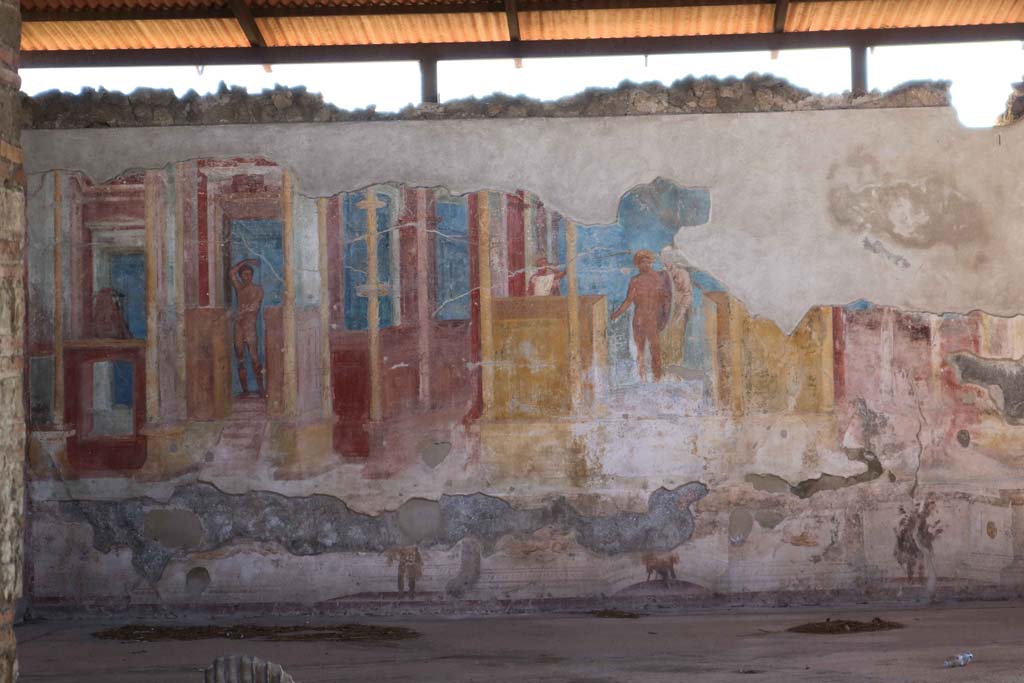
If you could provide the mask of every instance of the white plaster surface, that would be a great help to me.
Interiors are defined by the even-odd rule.
[[[157,168],[176,161],[200,157],[262,156],[292,168],[299,191],[308,196],[326,196],[382,182],[445,187],[454,192],[528,189],[580,224],[614,222],[620,196],[634,186],[662,176],[684,186],[711,188],[712,216],[706,225],[681,229],[676,247],[690,263],[715,275],[756,314],[773,319],[790,331],[811,306],[864,299],[912,310],[963,312],[978,309],[1003,316],[1020,312],[1024,289],[1017,262],[1024,236],[1019,227],[1024,207],[1024,175],[1014,172],[1024,148],[1024,125],[977,131],[960,127],[951,108],[918,108],[568,119],[504,119],[26,131],[23,138],[28,173],[59,169],[81,170],[100,182],[131,168]],[[858,233],[836,223],[828,208],[830,191],[850,181],[853,189],[900,182],[921,183],[928,178],[940,178],[981,209],[975,225],[965,225],[957,240],[928,247],[901,247],[869,227]],[[909,206],[905,215],[894,217],[910,230],[920,228],[920,212]],[[885,249],[865,249],[864,237]]]

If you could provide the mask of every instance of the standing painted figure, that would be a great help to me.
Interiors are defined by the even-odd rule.
[[[127,339],[131,337],[121,300],[123,295],[111,288],[101,288],[94,297],[93,314],[94,337],[106,339]]]
[[[245,358],[248,354],[256,379],[259,396],[266,397],[262,364],[260,360],[257,323],[264,295],[263,288],[253,283],[254,266],[259,264],[258,259],[245,259],[235,264],[229,271],[231,282],[236,294],[237,302],[237,309],[234,326],[234,348],[236,356],[238,377],[243,395],[249,393]]]
[[[650,348],[651,370],[654,381],[661,380],[662,374],[660,333],[667,324],[671,310],[671,281],[665,271],[654,271],[652,267],[657,258],[654,253],[643,248],[635,253],[633,261],[639,272],[630,281],[626,298],[618,308],[612,313],[611,320],[615,320],[620,316],[632,305],[634,309],[633,314],[632,328],[637,350],[637,367],[641,381],[646,381],[645,349]]]
[[[546,257],[541,257],[536,260],[537,271],[530,277],[528,285],[528,296],[556,296],[560,294],[560,282],[566,275],[566,271],[560,271],[550,265]]]
[[[394,548],[388,551],[387,556],[389,566],[397,560],[398,566],[397,586],[400,598],[405,596],[405,589],[408,584],[410,598],[415,598],[416,582],[422,575],[423,562],[421,554],[416,546],[401,548]]]

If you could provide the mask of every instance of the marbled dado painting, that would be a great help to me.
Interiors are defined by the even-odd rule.
[[[1024,322],[1019,318],[930,314],[852,302],[821,301],[792,331],[750,314],[725,283],[686,258],[687,233],[730,197],[660,178],[622,192],[616,223],[580,225],[530,190],[452,195],[442,188],[376,185],[317,199],[303,196],[284,167],[255,158],[195,160],[97,183],[74,171],[33,175],[29,187],[32,593],[39,602],[230,603],[539,598],[652,593],[691,596],[769,591],[933,592],[945,586],[1004,586],[1015,582],[1014,521],[1024,488],[1018,473],[1023,439],[1013,426],[1024,420]]]

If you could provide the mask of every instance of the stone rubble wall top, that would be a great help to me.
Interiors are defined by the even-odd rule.
[[[347,111],[325,102],[321,96],[301,86],[290,88],[281,86],[252,95],[243,88],[221,85],[217,92],[203,96],[191,91],[179,99],[171,89],[140,88],[129,94],[86,88],[79,95],[53,90],[22,99],[23,128],[50,129],[275,123],[552,117],[581,117],[857,109],[949,106],[949,81],[910,82],[883,93],[819,95],[773,76],[753,74],[743,78],[686,77],[668,86],[655,82],[637,84],[626,80],[615,88],[592,88],[552,101],[497,94],[488,97],[454,100],[438,104],[411,105],[397,112],[379,112],[373,107]]]

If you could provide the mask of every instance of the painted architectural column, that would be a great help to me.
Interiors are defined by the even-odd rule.
[[[321,404],[324,419],[330,419],[333,414],[331,389],[330,310],[331,303],[330,296],[329,269],[328,221],[329,199],[319,197],[316,201],[317,212],[318,246],[320,283],[320,300],[319,304],[321,365]]]
[[[163,262],[161,249],[163,236],[159,192],[164,179],[160,171],[147,171],[145,175],[145,235],[146,257],[146,301],[145,396],[147,423],[156,423],[160,422],[160,384],[158,367],[159,351],[159,327],[160,308],[158,299]]]
[[[284,266],[283,303],[282,305],[283,333],[283,413],[285,418],[292,418],[296,416],[297,397],[296,314],[295,307],[296,285],[295,287],[293,192],[291,173],[286,170],[283,175],[281,195],[282,199],[283,232],[282,239],[282,258]]]
[[[0,488],[0,682],[14,681],[18,675],[13,622],[22,580],[23,468],[25,456],[24,328],[25,312],[24,262],[25,254],[25,209],[23,159],[20,143],[20,80],[17,69],[20,40],[20,8],[17,0],[0,0],[0,480],[3,484]]]
[[[429,408],[431,400],[431,334],[432,326],[430,286],[429,278],[428,231],[431,227],[428,223],[427,213],[428,207],[426,188],[417,188],[416,193],[416,221],[415,232],[416,248],[417,328],[417,338],[419,381],[418,399],[421,406]]]
[[[53,198],[53,235],[54,239],[53,254],[53,337],[54,368],[52,410],[52,423],[55,429],[59,430],[63,429],[65,420],[64,413],[65,391],[64,386],[64,324],[63,305],[64,301],[63,270],[63,175],[59,170],[53,172],[54,191]]]
[[[577,233],[575,221],[566,221],[566,267],[568,318],[569,364],[571,409],[576,412],[581,406],[583,397],[582,386],[582,372],[580,346],[581,342],[580,337],[579,298],[577,272]]]
[[[368,321],[370,380],[370,420],[376,422],[382,419],[381,345],[379,299],[381,292],[379,285],[378,240],[377,210],[386,205],[377,198],[375,189],[369,188],[366,192],[364,199],[357,204],[357,208],[367,211],[367,277],[365,292],[368,299]]]
[[[818,314],[821,326],[821,339],[820,346],[821,350],[820,373],[818,386],[819,390],[819,409],[826,412],[831,412],[835,405],[835,392],[834,369],[835,365],[834,346],[833,308],[823,306],[818,308]]]
[[[186,164],[175,164],[174,181],[175,193],[175,250],[174,259],[176,328],[175,332],[176,342],[175,367],[178,405],[179,409],[178,420],[185,420],[187,413],[187,370],[186,303],[185,238]]]
[[[494,401],[494,353],[492,297],[490,218],[490,199],[488,191],[479,191],[477,195],[479,294],[481,381],[484,417],[492,412]]]

